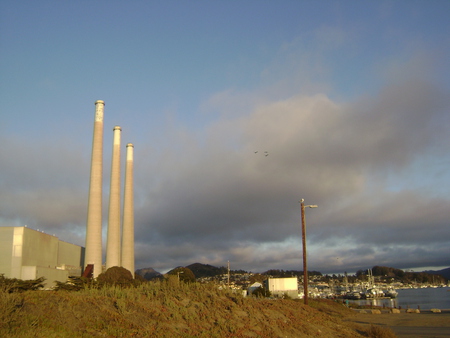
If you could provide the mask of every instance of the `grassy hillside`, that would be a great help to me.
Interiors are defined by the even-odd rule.
[[[0,337],[317,337],[366,337],[370,335],[341,320],[353,313],[342,305],[331,301],[311,302],[310,306],[304,306],[300,300],[277,300],[246,298],[226,290],[219,290],[217,286],[194,283],[190,284],[180,283],[175,277],[168,280],[146,283],[136,287],[124,288],[119,287],[87,288],[77,292],[61,291],[28,291],[20,293],[8,293],[7,290],[0,291]]]

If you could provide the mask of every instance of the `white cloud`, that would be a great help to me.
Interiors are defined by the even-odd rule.
[[[209,258],[210,262],[226,261],[228,256],[250,269],[277,262],[284,268],[295,265],[300,255],[299,247],[286,245],[293,238],[299,240],[299,199],[303,197],[313,204],[319,204],[319,208],[307,214],[311,224],[310,239],[318,244],[314,252],[317,269],[332,269],[326,257],[341,256],[340,265],[355,268],[357,264],[376,264],[377,260],[387,260],[383,253],[384,245],[406,242],[417,248],[445,241],[448,200],[441,197],[425,198],[415,186],[392,190],[388,184],[401,180],[419,160],[450,140],[443,128],[433,128],[442,118],[442,107],[448,106],[446,96],[431,84],[419,81],[414,83],[398,83],[381,91],[378,95],[353,102],[341,103],[334,102],[323,93],[311,96],[299,95],[276,101],[260,100],[248,114],[237,117],[225,115],[207,130],[207,137],[203,146],[171,140],[182,147],[181,153],[166,149],[163,157],[154,159],[154,166],[149,172],[158,172],[161,179],[157,186],[148,186],[150,208],[140,211],[139,223],[147,227],[138,231],[143,242],[157,233],[158,240],[170,247],[184,248],[183,255],[195,258]],[[330,242],[341,243],[341,238],[353,250],[346,253],[337,245],[334,253],[326,249]],[[428,170],[427,166],[414,169],[418,179]],[[228,101],[245,99],[240,95],[234,96],[227,93]],[[434,229],[424,233],[423,223]],[[192,251],[184,243],[193,243],[196,249]],[[395,262],[398,256],[392,253],[389,257]],[[402,264],[407,264],[408,259],[401,259]],[[234,102],[227,102],[227,106],[234,106]],[[411,251],[401,249],[406,254]]]

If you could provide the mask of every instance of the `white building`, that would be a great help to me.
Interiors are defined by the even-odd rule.
[[[266,289],[270,291],[273,296],[277,297],[281,297],[286,294],[292,298],[299,298],[298,288],[297,277],[281,278],[273,278],[269,277],[268,279],[264,281]]]
[[[41,277],[46,277],[46,288],[53,287],[55,281],[67,282],[68,276],[81,276],[82,268],[84,265],[84,248],[79,246],[62,241],[57,237],[25,227],[0,227],[0,274],[4,274],[6,278],[15,278],[25,280],[32,280]]]

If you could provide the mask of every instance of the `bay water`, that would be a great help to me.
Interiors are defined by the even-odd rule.
[[[438,288],[422,288],[400,289],[397,290],[398,294],[397,298],[391,299],[375,299],[355,300],[351,300],[348,302],[360,305],[371,305],[385,307],[389,307],[406,309],[409,308],[414,309],[429,310],[434,308],[443,310],[444,309],[450,309],[450,287],[440,287]]]

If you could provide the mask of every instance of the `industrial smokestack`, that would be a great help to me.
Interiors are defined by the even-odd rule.
[[[86,239],[85,266],[92,264],[94,268],[93,277],[96,278],[102,271],[102,176],[103,154],[103,129],[104,101],[99,100],[95,102],[95,116],[93,140],[92,151],[90,180],[88,204]]]
[[[115,266],[121,266],[120,260],[121,258],[121,252],[120,247],[121,243],[120,236],[120,172],[120,151],[121,129],[119,126],[115,126],[113,130],[114,137],[113,138],[113,149],[111,171],[110,192],[108,225],[107,236],[106,259],[106,269]]]
[[[134,209],[133,186],[133,144],[129,143],[128,142],[127,147],[125,175],[124,200],[123,213],[122,245],[122,267],[130,271],[134,277],[135,270],[134,253]]]

